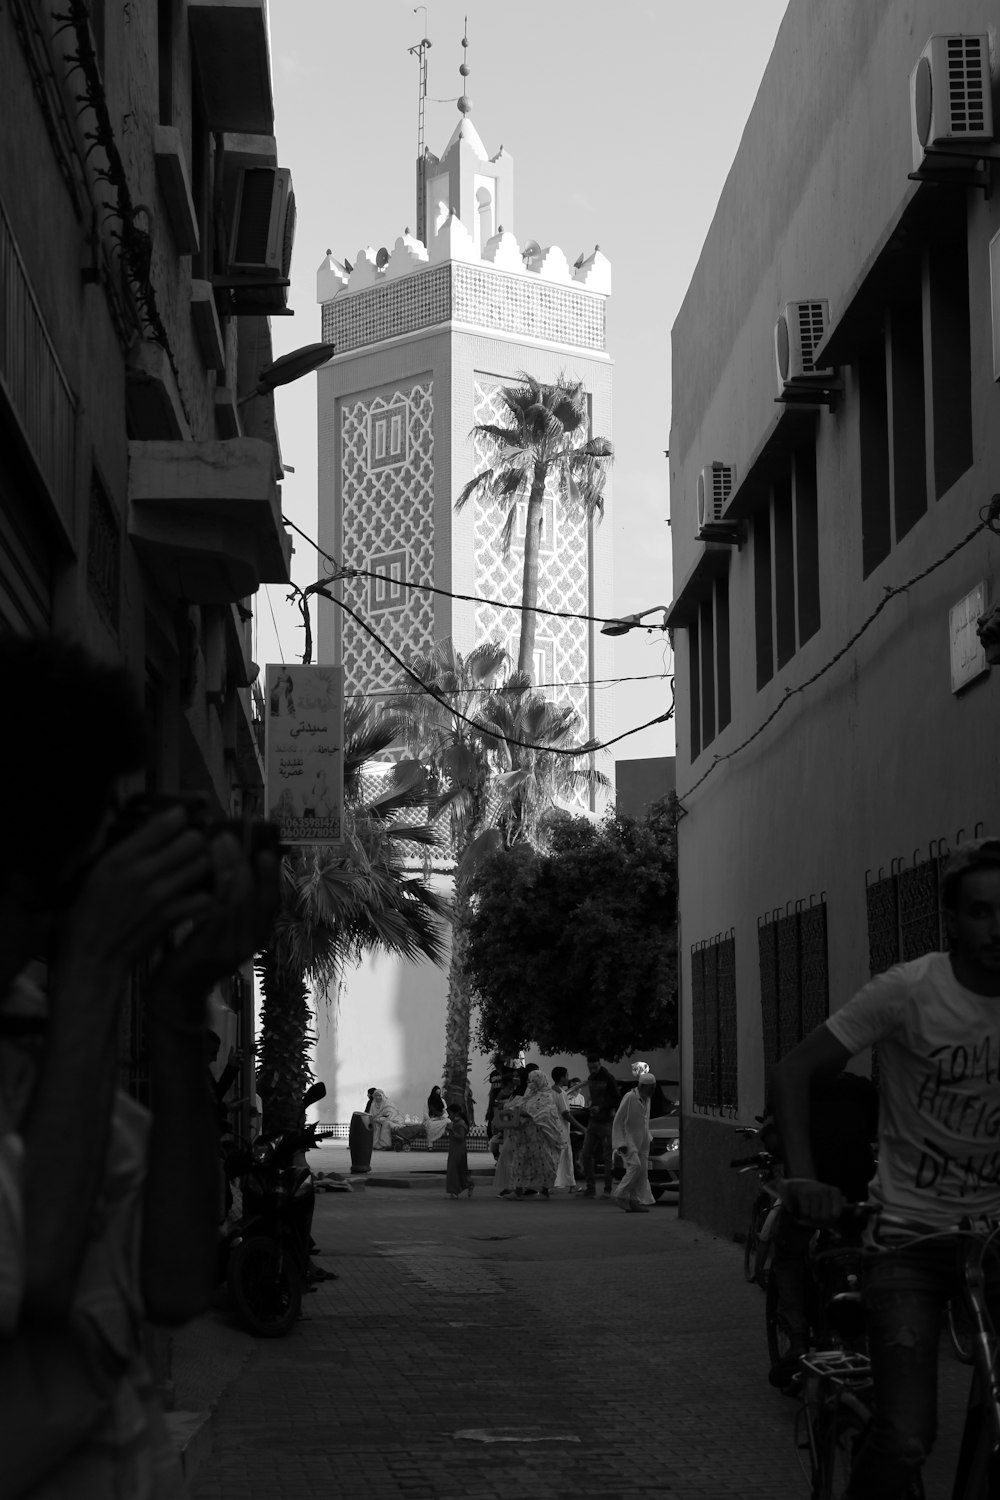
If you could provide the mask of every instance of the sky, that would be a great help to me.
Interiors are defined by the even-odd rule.
[[[608,348],[613,360],[613,492],[602,524],[613,531],[615,613],[625,615],[669,603],[671,596],[668,461],[671,379],[669,334],[700,253],[786,7],[786,0],[505,0],[503,4],[438,0],[416,9],[406,0],[271,0],[270,16],[278,164],[291,169],[298,215],[289,303],[296,316],[273,319],[274,356],[320,340],[320,309],[315,300],[315,273],[327,249],[354,261],[359,246],[391,246],[405,227],[415,228],[418,66],[408,51],[425,33],[429,37],[426,142],[440,156],[459,118],[455,100],[463,88],[473,102],[472,118],[491,156],[504,145],[515,166],[515,236],[563,248],[571,262],[598,243],[611,262],[613,291],[608,308]],[[275,393],[283,461],[294,468],[283,483],[283,510],[309,536],[317,536],[316,377],[310,375]],[[279,584],[260,590],[255,659],[262,664],[302,659],[302,621]],[[621,734],[663,713],[670,703],[670,682],[654,678],[600,689],[613,694],[612,734]],[[615,641],[615,677],[658,675],[671,669],[666,634],[637,629]],[[624,737],[612,754],[623,759],[673,754],[673,723]],[[313,549],[297,537],[292,579],[304,586],[322,573]],[[463,33],[468,35],[468,81],[460,79]],[[599,767],[613,776],[611,755]]]

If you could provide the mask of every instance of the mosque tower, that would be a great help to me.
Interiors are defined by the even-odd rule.
[[[516,665],[520,611],[449,596],[520,602],[524,542],[516,537],[507,558],[501,548],[502,512],[475,500],[457,514],[454,499],[484,461],[470,435],[474,423],[498,420],[498,391],[524,371],[547,383],[563,373],[582,382],[588,394],[592,434],[612,437],[612,364],[606,349],[606,303],[611,290],[610,265],[598,248],[572,265],[559,247],[516,237],[513,158],[502,148],[490,156],[471,118],[473,105],[463,91],[456,128],[440,157],[424,152],[418,162],[417,238],[406,228],[389,249],[361,248],[352,263],[326,256],[316,277],[324,340],[336,348],[334,359],[319,372],[319,542],[344,563],[382,576],[340,580],[340,597],[403,657],[428,654],[435,643],[450,636],[463,654],[487,638],[505,643]],[[539,606],[576,615],[612,616],[610,479],[606,519],[593,526],[547,497],[539,572]],[[581,716],[580,739],[608,737],[612,690],[593,686],[593,679],[611,677],[611,643],[587,620],[538,615],[534,680],[551,699],[572,703]],[[335,605],[323,604],[318,613],[318,660],[344,663],[347,693],[394,688],[400,669],[370,635]],[[414,583],[434,585],[442,594],[408,587]]]

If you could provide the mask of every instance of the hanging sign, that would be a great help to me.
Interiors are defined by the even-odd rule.
[[[988,588],[983,580],[949,611],[949,625],[951,689],[954,694],[990,669],[984,649],[976,630],[977,620],[988,608]]]
[[[266,667],[265,799],[267,819],[280,824],[282,842],[295,845],[343,845],[343,668],[319,665],[272,665]]]

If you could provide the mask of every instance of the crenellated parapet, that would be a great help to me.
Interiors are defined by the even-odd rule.
[[[611,291],[611,265],[598,247],[571,265],[560,246],[542,247],[532,240],[522,247],[512,232],[499,226],[480,251],[461,218],[453,210],[425,245],[406,230],[391,249],[360,248],[353,261],[338,261],[329,252],[317,271],[317,299],[323,307],[323,337],[342,353],[450,320],[566,346],[603,352],[605,346],[605,302]]]

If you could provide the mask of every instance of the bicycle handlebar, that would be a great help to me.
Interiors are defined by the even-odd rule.
[[[770,1159],[767,1153],[760,1152],[748,1157],[732,1159],[729,1164],[733,1168],[745,1168],[753,1166],[762,1166],[768,1164]]]

